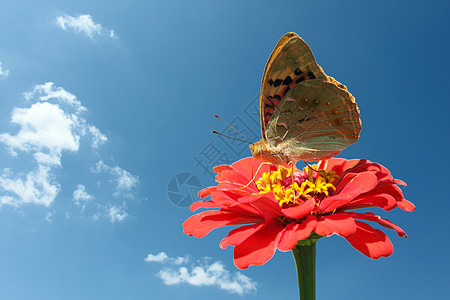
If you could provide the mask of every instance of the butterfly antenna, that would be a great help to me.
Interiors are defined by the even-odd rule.
[[[235,128],[225,121],[220,117],[218,115],[214,114],[214,117],[218,118],[220,120],[226,124],[235,131],[242,136],[248,140],[245,142],[249,142],[251,144],[253,143],[249,138],[237,130]]]
[[[244,140],[233,138],[225,135],[214,130],[213,129],[212,133],[220,135],[230,139],[243,142],[250,143],[251,143],[251,142]]]

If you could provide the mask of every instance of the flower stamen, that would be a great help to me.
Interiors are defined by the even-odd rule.
[[[317,171],[311,168],[316,168],[315,164],[310,167],[309,165],[301,171],[294,167],[290,169],[280,166],[276,170],[263,173],[261,178],[255,181],[259,194],[273,192],[281,208],[301,204],[315,196],[317,203],[318,203],[323,199],[328,197],[331,192],[335,191],[335,186],[332,184],[338,176],[332,171]],[[316,174],[312,174],[314,170]]]

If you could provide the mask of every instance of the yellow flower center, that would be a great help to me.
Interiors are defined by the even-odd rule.
[[[322,170],[318,172],[314,171],[307,166],[301,172],[295,167],[292,169],[279,166],[277,170],[263,173],[261,178],[255,182],[260,194],[269,192],[273,192],[277,201],[279,202],[280,207],[286,207],[303,203],[314,196],[319,201],[329,196],[329,193],[335,190],[333,183],[338,177],[334,171],[328,171]],[[317,166],[313,165],[312,167],[317,170]],[[313,176],[313,172],[317,174],[314,178]]]

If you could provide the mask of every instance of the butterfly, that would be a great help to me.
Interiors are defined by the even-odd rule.
[[[358,140],[361,129],[360,113],[354,98],[348,91],[345,85],[326,75],[322,68],[317,64],[311,50],[304,40],[295,33],[289,32],[280,39],[269,58],[263,74],[260,98],[260,115],[262,140],[250,145],[250,149],[254,157],[278,164],[285,164],[294,163],[300,160],[320,160],[330,158],[338,154],[345,148]]]

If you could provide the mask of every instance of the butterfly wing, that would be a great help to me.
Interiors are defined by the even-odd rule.
[[[280,102],[293,86],[302,82],[315,79],[319,79],[325,81],[333,82],[342,89],[346,89],[346,87],[325,74],[323,70],[316,62],[312,52],[308,45],[295,33],[289,32],[280,39],[269,58],[264,71],[261,88],[260,103],[261,130],[263,139],[266,139],[265,132],[270,119]]]
[[[350,145],[357,141],[361,130],[360,114],[353,96],[346,90],[339,87],[334,83],[316,79],[302,82],[292,87],[284,97],[275,110],[265,133],[268,142],[272,148],[284,153],[291,161],[306,160],[316,160],[328,158],[337,154]]]

